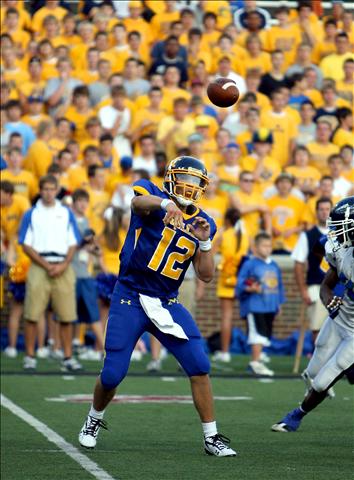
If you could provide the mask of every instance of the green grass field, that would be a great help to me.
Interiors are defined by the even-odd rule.
[[[79,450],[116,480],[177,480],[208,479],[232,480],[236,479],[289,480],[348,480],[353,478],[353,388],[344,380],[336,385],[336,398],[331,401],[327,400],[305,420],[300,430],[293,434],[279,434],[270,432],[270,426],[301,400],[304,390],[303,382],[291,376],[292,359],[286,356],[273,359],[272,366],[276,372],[289,378],[277,378],[269,383],[244,375],[247,357],[237,356],[226,371],[215,364],[213,370],[214,395],[225,397],[251,397],[247,400],[216,400],[216,408],[219,430],[232,439],[232,445],[239,453],[238,457],[225,459],[206,456],[203,452],[200,424],[192,404],[126,403],[112,404],[106,414],[109,430],[101,432],[97,447],[95,451]],[[91,395],[95,377],[93,373],[99,370],[99,364],[85,364],[86,374],[73,378],[58,373],[58,363],[53,361],[42,361],[37,375],[22,375],[21,359],[9,360],[2,358],[2,394],[52,429],[78,449],[77,436],[89,407],[89,403],[47,400],[75,394]],[[94,478],[77,463],[33,428],[6,408],[2,408],[1,437],[1,470],[3,480],[77,480]],[[120,387],[119,395],[190,395],[188,380],[179,373],[172,358],[165,362],[163,376],[143,375],[147,359],[138,364],[133,364],[130,373]]]

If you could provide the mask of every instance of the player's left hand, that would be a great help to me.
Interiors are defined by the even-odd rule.
[[[196,217],[191,226],[190,225],[190,230],[193,236],[194,235],[198,240],[202,241],[207,241],[210,237],[210,225],[209,223],[205,218],[201,217]]]

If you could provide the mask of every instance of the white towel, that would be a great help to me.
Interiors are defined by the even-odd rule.
[[[173,321],[173,319],[170,313],[167,309],[163,307],[159,298],[146,296],[146,295],[139,294],[139,300],[146,314],[157,328],[164,333],[169,334],[181,339],[189,340],[182,327]]]

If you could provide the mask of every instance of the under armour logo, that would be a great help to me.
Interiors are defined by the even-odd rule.
[[[128,300],[121,299],[120,302],[121,304],[125,304],[125,303],[129,305],[131,305],[131,300],[130,299]]]
[[[175,303],[179,304],[178,298],[171,298],[173,299],[168,299],[168,305],[171,305]]]

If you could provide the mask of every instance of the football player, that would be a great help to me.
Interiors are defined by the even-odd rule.
[[[120,271],[111,302],[106,331],[105,350],[106,354],[103,367],[95,386],[93,403],[79,436],[79,442],[84,447],[94,449],[100,427],[107,428],[103,419],[105,409],[114,396],[117,387],[125,377],[129,366],[131,354],[138,339],[146,330],[157,338],[175,357],[190,378],[194,403],[201,419],[204,436],[204,449],[207,454],[222,457],[236,456],[236,452],[229,447],[230,439],[218,433],[214,416],[212,393],[208,374],[210,367],[209,360],[204,350],[201,335],[196,324],[190,314],[178,300],[178,289],[192,261],[198,278],[206,282],[211,282],[215,271],[211,246],[211,242],[216,232],[215,222],[195,205],[203,194],[209,182],[207,172],[202,162],[192,157],[184,156],[171,161],[166,171],[162,190],[146,179],[135,182],[133,186],[135,194],[131,204],[132,210],[130,225],[120,257]]]
[[[271,427],[274,432],[292,432],[298,429],[304,416],[319,405],[325,398],[329,390],[345,373],[352,384],[353,379],[354,357],[354,195],[343,199],[333,208],[327,222],[329,230],[326,246],[326,258],[330,267],[321,285],[320,296],[329,313],[328,317],[321,328],[315,344],[315,351],[304,373],[310,381],[311,387],[300,407],[296,408],[287,414],[282,420]],[[334,295],[333,290],[339,281],[344,285],[344,294],[343,298]]]

